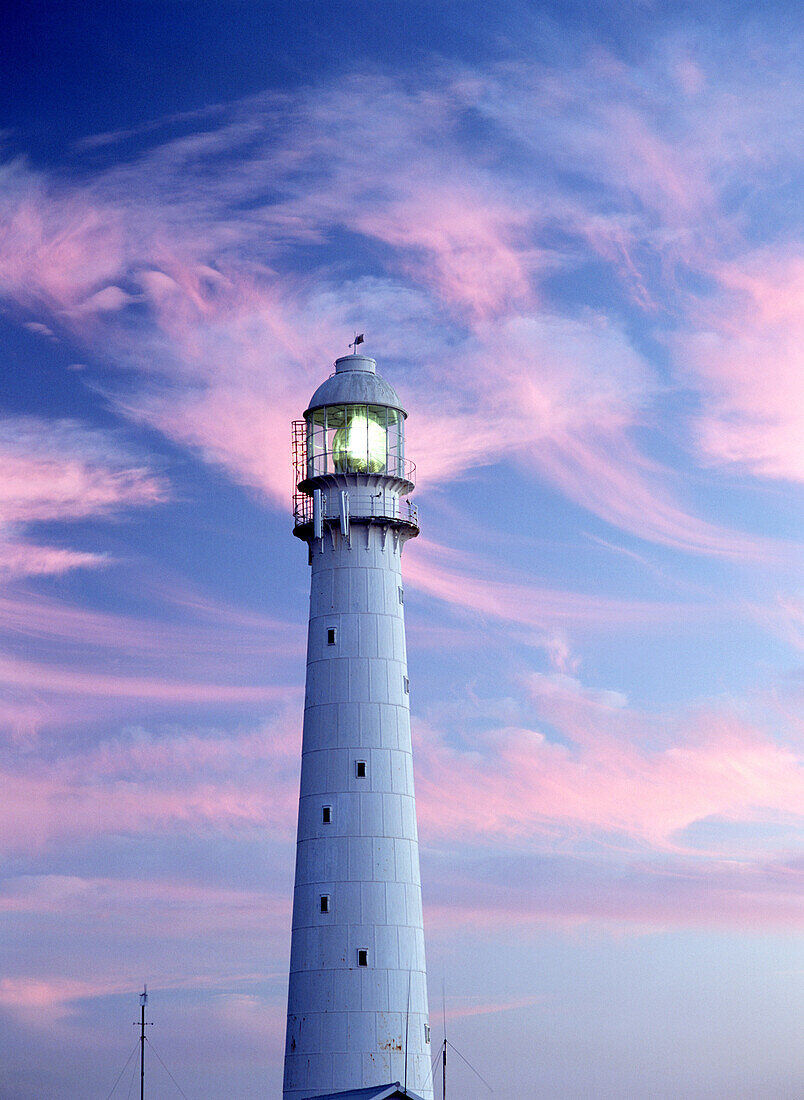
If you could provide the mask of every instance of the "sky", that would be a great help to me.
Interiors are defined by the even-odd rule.
[[[801,5],[790,3],[546,3],[144,0],[16,1],[6,11],[0,86],[0,953],[3,1100],[85,1100],[131,1089],[139,989],[150,986],[151,1096],[267,1098],[281,1090],[309,574],[303,546],[292,537],[290,427],[357,331],[404,403],[422,535],[405,547],[406,617],[433,1038],[448,1037],[494,1088],[493,1097],[783,1100],[802,1095],[804,591],[802,583],[804,448]],[[466,1100],[492,1095],[457,1056],[450,1061],[451,1090]]]

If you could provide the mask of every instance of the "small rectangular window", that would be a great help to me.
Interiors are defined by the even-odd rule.
[[[330,913],[330,899],[329,895],[320,895],[320,913]]]
[[[332,819],[332,806],[326,805],[322,807],[322,822],[327,824],[331,823]]]
[[[424,1026],[424,1036],[425,1044],[429,1044],[431,1040],[430,1026],[426,1023]]]
[[[327,629],[327,645],[335,645],[336,641],[337,633],[336,628],[332,627]]]
[[[357,949],[357,963],[358,967],[368,967],[368,949]]]
[[[400,585],[398,588],[398,593],[399,603],[402,604],[404,603],[404,590]]]
[[[365,778],[367,774],[367,766],[366,761],[356,761],[356,778]]]
[[[409,694],[410,690],[410,683],[409,679],[406,675],[403,679],[404,692]]]

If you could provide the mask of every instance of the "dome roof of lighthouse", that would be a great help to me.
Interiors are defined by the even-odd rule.
[[[325,406],[352,404],[389,406],[400,410],[406,415],[401,406],[399,398],[394,388],[376,373],[376,361],[370,357],[359,355],[347,355],[336,360],[334,373],[319,386],[310,400],[307,412]]]

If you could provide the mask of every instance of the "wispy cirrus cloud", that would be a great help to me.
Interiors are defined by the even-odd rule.
[[[287,698],[290,689],[285,686],[199,682],[190,679],[176,680],[161,676],[149,677],[111,673],[96,670],[84,671],[77,667],[60,666],[0,656],[0,681],[9,687],[38,689],[43,694],[59,695],[98,696],[105,699],[130,698],[179,703],[214,704],[263,703]]]
[[[521,575],[503,573],[497,565],[465,551],[459,551],[422,539],[406,562],[406,578],[408,583],[470,615],[481,615],[524,626],[551,629],[558,627],[594,627],[610,629],[615,624],[621,627],[678,621],[679,616],[689,619],[709,617],[713,612],[704,604],[668,603],[608,598],[592,593],[587,594],[550,588]],[[721,607],[716,614],[723,615],[729,609]]]
[[[471,835],[481,844],[549,836],[557,831],[579,831],[618,843],[666,852],[695,850],[696,845],[684,837],[687,829],[699,822],[799,821],[804,791],[798,751],[730,712],[716,709],[660,720],[631,710],[617,694],[585,691],[574,678],[560,674],[532,674],[527,682],[538,716],[532,728],[502,727],[456,746],[432,730],[417,738],[417,755],[422,772],[418,788],[423,837]],[[560,733],[562,741],[541,732],[539,718]],[[469,791],[483,790],[483,800],[473,799]]]
[[[0,1006],[22,1022],[38,1028],[52,1028],[62,1022],[74,1012],[74,1002],[86,998],[102,996],[119,991],[119,983],[112,980],[105,981],[57,978],[52,975],[43,976],[5,977],[0,980]]]
[[[108,559],[102,555],[92,553],[38,545],[27,541],[7,537],[0,542],[0,576],[6,579],[42,575],[58,575],[77,568],[96,567],[104,565]]]
[[[183,990],[219,990],[225,1011],[227,998],[247,997],[256,984],[264,984],[272,975],[233,973],[230,960],[212,953],[202,972],[197,966],[190,977],[191,962],[182,950],[187,938],[217,937],[236,928],[241,936],[260,937],[264,945],[274,926],[284,926],[290,916],[286,902],[267,893],[214,889],[181,882],[171,886],[152,880],[81,879],[40,876],[16,881],[0,896],[0,910],[7,918],[20,915],[41,921],[60,920],[60,928],[74,921],[97,935],[129,925],[134,904],[149,928],[150,952],[134,950],[130,938],[127,942],[129,951],[150,970],[154,966],[153,936],[164,936],[172,946],[159,963],[159,983],[148,982],[150,995]],[[72,1028],[94,1000],[116,996],[133,997],[140,988],[130,966],[121,967],[117,959],[83,952],[50,971],[23,964],[0,981],[0,1009],[22,1023],[37,1029]],[[62,908],[58,912],[50,899],[58,897]],[[273,1030],[270,1020],[278,1013],[271,1013],[264,1030]]]
[[[84,427],[72,421],[50,421],[26,417],[5,417],[0,422],[0,471],[2,475],[0,494],[0,516],[5,523],[28,523],[42,520],[71,519],[108,514],[127,506],[158,503],[166,499],[167,490],[164,482],[144,466],[136,466],[108,433]]]
[[[467,999],[462,1003],[455,997],[450,998],[450,1007],[445,1009],[445,1014],[448,1019],[455,1020],[473,1016],[494,1014],[502,1012],[519,1011],[536,1006],[544,1001],[544,997],[536,996],[527,996],[523,997],[499,1000],[475,998]]]
[[[0,574],[9,577],[62,573],[74,568],[102,565],[106,557],[97,553],[41,545],[25,537],[26,526],[43,521],[68,521],[98,516],[110,516],[127,509],[162,503],[169,497],[166,480],[135,459],[110,433],[89,428],[76,422],[5,416],[0,419]]]
[[[7,914],[47,915],[87,921],[94,926],[113,913],[119,918],[136,898],[139,905],[159,914],[160,930],[183,934],[200,931],[212,935],[239,918],[240,931],[258,931],[265,922],[289,914],[290,902],[284,894],[267,889],[261,892],[227,888],[215,884],[174,877],[167,879],[133,879],[124,877],[35,874],[18,876],[4,881],[0,890],[0,912]],[[183,918],[181,928],[176,925],[180,912]]]
[[[606,55],[592,56],[570,73],[519,63],[482,72],[442,66],[420,88],[374,73],[282,96],[263,94],[198,116],[196,133],[159,141],[124,164],[87,176],[80,190],[13,166],[6,174],[7,252],[0,288],[21,304],[47,306],[49,318],[92,346],[100,339],[119,365],[135,369],[143,383],[116,395],[121,412],[149,423],[277,500],[286,493],[286,431],[350,320],[376,318],[386,356],[427,356],[404,387],[417,407],[449,410],[411,424],[425,484],[435,485],[479,465],[513,460],[615,526],[674,548],[729,557],[763,556],[773,549],[692,514],[677,478],[639,447],[635,429],[654,428],[656,388],[667,384],[644,360],[615,311],[590,315],[546,305],[551,275],[602,260],[647,318],[659,313],[690,347],[700,334],[678,312],[680,283],[738,260],[745,218],[731,196],[735,178],[766,179],[769,148],[764,127],[774,110],[795,111],[774,85],[735,112],[715,46],[696,57],[670,41],[638,71]],[[368,281],[292,275],[293,248],[323,246],[344,232],[356,235],[385,271]],[[701,437],[713,430],[731,390],[701,341]],[[238,159],[236,172],[217,171],[223,155]],[[466,121],[484,119],[482,144]],[[74,262],[84,252],[96,255],[90,266]],[[726,231],[718,237],[706,228],[717,220]],[[569,174],[586,180],[583,188],[568,186]],[[355,157],[354,148],[371,148],[371,158]]]
[[[206,661],[233,669],[240,668],[249,660],[264,663],[266,657],[287,656],[297,661],[304,653],[303,629],[298,625],[203,598],[195,593],[163,592],[166,605],[180,603],[184,614],[181,620],[147,618],[85,608],[36,593],[10,589],[0,596],[0,636],[16,640],[27,640],[54,647],[59,652],[79,646],[85,652],[100,649],[107,653],[111,650],[136,658],[146,658],[162,667],[167,659],[175,669],[179,664],[192,664],[197,668]]]
[[[348,53],[334,76],[85,140],[60,172],[17,161],[0,169],[0,300],[23,349],[86,367],[62,380],[79,408],[156,432],[283,512],[291,487],[288,428],[356,327],[409,408],[408,453],[418,466],[423,535],[404,552],[410,650],[428,647],[426,673],[413,699],[427,927],[437,968],[462,939],[484,959],[502,929],[528,961],[542,929],[758,929],[784,933],[801,925],[801,670],[788,669],[804,636],[800,601],[787,584],[800,479],[800,205],[794,200],[804,106],[795,52],[762,12],[732,21],[648,17],[649,34],[638,31],[616,18],[622,57],[589,42],[609,17],[561,16],[561,36],[541,28],[536,49],[520,17],[505,60],[455,64],[426,57],[416,73]],[[264,516],[251,553],[213,560],[221,525],[255,519],[240,496],[170,445],[183,493],[175,514],[153,508],[171,497],[166,473],[114,434],[63,421],[9,419],[8,440],[0,431],[0,580],[0,726],[15,736],[0,742],[0,831],[11,857],[0,891],[2,918],[19,944],[0,984],[0,1007],[12,1030],[12,1076],[41,1066],[36,1094],[58,1094],[46,1072],[83,1035],[94,1070],[119,1037],[104,1026],[144,977],[182,1001],[175,1046],[204,1088],[230,1085],[232,1066],[279,1064],[298,766],[303,640],[298,626],[232,605],[275,599],[273,546],[280,519]],[[527,967],[486,998],[453,1004],[453,1019],[484,1013],[510,1036],[533,991]],[[677,1093],[770,1078],[727,1061],[728,1084],[710,1047],[675,1079],[642,1075]],[[685,964],[664,935],[653,960],[663,1007]],[[150,515],[154,530],[114,531],[107,557],[97,521]],[[769,1066],[787,1046],[783,1028],[765,1046]],[[613,1095],[636,1078],[625,1053]],[[203,592],[175,576],[196,569]],[[39,1027],[35,1048],[13,1040]],[[785,1004],[781,985],[762,995]],[[660,697],[686,700],[662,712]],[[568,1004],[563,974],[555,1001]]]
[[[101,742],[88,750],[60,756],[55,763],[46,753],[3,765],[3,785],[9,794],[0,810],[4,851],[32,853],[62,847],[82,838],[126,834],[140,837],[168,831],[192,835],[271,828],[287,831],[292,828],[297,787],[299,741],[297,717],[286,714],[255,732],[223,735],[175,732],[156,737],[142,735]]]
[[[693,423],[696,440],[704,457],[713,463],[741,468],[761,477],[804,482],[804,266],[804,242],[798,251],[763,249],[718,267],[714,273],[718,288],[711,298],[697,307],[698,331],[677,337],[677,353],[684,373],[703,395],[705,407]]]
[[[4,684],[0,708],[0,729],[26,745],[44,730],[74,730],[84,723],[144,715],[153,706],[186,714],[187,708],[236,708],[251,712],[299,694],[289,673],[304,657],[304,641],[302,627],[214,600],[174,583],[171,588],[162,583],[141,586],[156,600],[151,618],[91,609],[18,586],[8,586],[0,598],[0,680]]]
[[[556,854],[545,858],[521,852],[494,854],[493,860],[481,858],[458,863],[439,860],[427,910],[429,934],[434,938],[454,938],[456,926],[484,931],[505,927],[515,935],[518,929],[530,936],[533,929],[546,927],[575,928],[585,924],[620,929],[624,926],[646,930],[693,928],[787,930],[794,932],[800,927],[802,870],[799,860],[746,862],[731,860],[703,863],[698,860],[680,858],[669,861],[634,860],[627,868],[597,859]]]

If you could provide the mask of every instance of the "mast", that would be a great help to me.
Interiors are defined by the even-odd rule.
[[[443,1024],[443,1038],[442,1061],[442,1100],[446,1100],[446,1074],[447,1052],[447,1030],[446,1009],[445,978],[442,978],[442,1002]]]
[[[146,1025],[145,1018],[147,999],[147,985],[144,985],[143,993],[140,996],[141,1015],[140,1052],[141,1056],[140,1061],[140,1100],[144,1100],[144,1079],[145,1069],[144,1062],[145,1040],[145,1029]]]

